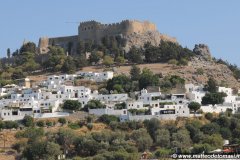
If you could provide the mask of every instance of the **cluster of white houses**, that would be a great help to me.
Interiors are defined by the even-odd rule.
[[[139,92],[136,92],[136,98],[130,98],[127,93],[125,94],[99,94],[98,91],[93,91],[89,88],[82,86],[74,86],[74,80],[82,78],[98,82],[102,82],[113,78],[113,72],[104,72],[100,73],[86,72],[78,72],[77,74],[71,75],[66,74],[62,75],[56,75],[48,76],[47,80],[40,83],[38,87],[33,88],[27,87],[22,87],[15,85],[7,85],[0,89],[0,118],[4,120],[22,120],[26,114],[38,118],[68,116],[70,113],[62,112],[61,107],[65,100],[78,100],[84,107],[91,99],[99,100],[105,104],[106,108],[93,109],[89,109],[89,114],[101,115],[106,114],[119,116],[121,121],[134,120],[143,120],[155,117],[160,119],[169,120],[174,120],[178,117],[189,117],[194,115],[189,111],[188,104],[193,101],[201,103],[202,98],[207,93],[203,90],[203,86],[198,86],[191,84],[185,84],[185,93],[171,94],[162,94],[161,91],[149,92],[148,90],[144,89]],[[233,92],[231,88],[219,87],[218,90],[227,94],[227,96],[224,103],[220,105],[215,105],[201,106],[201,110],[204,112],[214,112],[219,113],[224,112],[229,108],[235,113],[240,111],[240,97],[233,95]],[[122,108],[117,108],[118,104],[125,104]]]

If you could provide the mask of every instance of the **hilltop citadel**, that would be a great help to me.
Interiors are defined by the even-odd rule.
[[[57,45],[67,49],[71,46],[71,54],[75,54],[76,52],[77,45],[79,41],[91,41],[98,44],[101,43],[102,38],[108,36],[120,36],[128,41],[127,42],[126,46],[129,47],[132,45],[131,42],[134,41],[134,43],[140,46],[149,41],[153,44],[159,44],[161,39],[164,40],[176,42],[176,39],[159,33],[157,29],[156,25],[148,21],[143,21],[143,22],[135,20],[124,20],[119,23],[105,24],[99,23],[101,22],[93,21],[81,22],[78,28],[78,35],[62,37],[53,37],[55,38],[41,37],[39,40],[39,54],[48,53],[48,46]],[[140,37],[145,34],[145,39]],[[142,35],[140,36],[136,37],[136,35]],[[147,39],[146,37],[147,34]]]

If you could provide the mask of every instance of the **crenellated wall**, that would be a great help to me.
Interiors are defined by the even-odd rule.
[[[135,33],[143,33],[149,31],[155,31],[157,30],[155,24],[151,23],[147,21],[142,22],[134,20],[133,21],[129,20],[125,20],[119,23],[106,24],[102,24],[99,22],[93,21],[89,21],[80,23],[78,30],[79,39],[82,40],[91,40],[95,41],[99,43],[103,37],[108,36],[121,35],[119,34],[125,35],[129,35]]]
[[[69,44],[71,44],[71,52],[68,54],[75,54],[77,51],[77,45],[80,40],[85,41],[90,40],[96,43],[101,43],[102,38],[108,36],[115,36],[120,35],[128,41],[128,43],[125,48],[126,52],[132,45],[141,46],[146,42],[150,42],[154,45],[158,45],[161,39],[176,42],[176,39],[167,36],[159,33],[157,30],[156,25],[148,21],[126,20],[124,20],[118,23],[105,24],[95,21],[88,21],[80,23],[78,29],[78,35],[74,36],[51,38],[44,37],[40,38],[39,43],[39,53],[45,53],[49,52],[48,47],[53,45],[62,46],[67,52],[69,49]]]

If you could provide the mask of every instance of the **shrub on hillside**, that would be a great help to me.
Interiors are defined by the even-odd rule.
[[[114,121],[117,122],[119,121],[119,118],[113,115],[107,115],[105,114],[99,117],[99,121],[104,123],[107,124],[111,124],[109,123]]]

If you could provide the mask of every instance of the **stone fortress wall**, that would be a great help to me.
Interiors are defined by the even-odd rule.
[[[155,31],[157,30],[155,24],[151,23],[147,21],[142,22],[134,20],[134,21],[129,20],[125,20],[119,23],[106,24],[102,24],[98,22],[94,21],[89,21],[80,23],[78,30],[79,39],[82,40],[92,40],[97,42],[97,43],[101,42],[101,39],[106,36],[122,35],[125,36],[129,35],[133,33],[143,33],[149,31]]]
[[[85,41],[90,40],[97,43],[101,43],[102,38],[106,36],[113,36],[120,35],[123,37],[128,37],[132,35],[139,35],[144,34],[150,32],[158,32],[157,29],[156,25],[148,21],[143,21],[143,22],[135,20],[124,20],[119,23],[105,24],[99,23],[101,22],[93,21],[81,22],[78,28],[78,35],[63,37],[50,38],[44,37],[40,38],[38,48],[39,46],[39,52],[40,54],[49,52],[48,51],[48,47],[52,45],[60,46],[64,48],[65,50],[69,50],[69,44],[71,44],[71,50],[69,54],[75,54],[76,52],[77,44],[80,40]],[[159,39],[164,39],[174,41],[176,41],[176,39],[171,39],[173,38],[160,34],[162,35],[158,35]],[[156,41],[159,42],[159,40]]]
[[[56,46],[60,46],[66,49],[67,51],[69,47],[69,45],[73,46],[71,47],[71,51],[72,53],[76,53],[77,44],[78,42],[78,35],[74,36],[58,37],[54,38],[42,37],[39,39],[38,49],[39,47],[39,53],[47,53],[49,51],[48,47],[51,46],[55,45]]]

